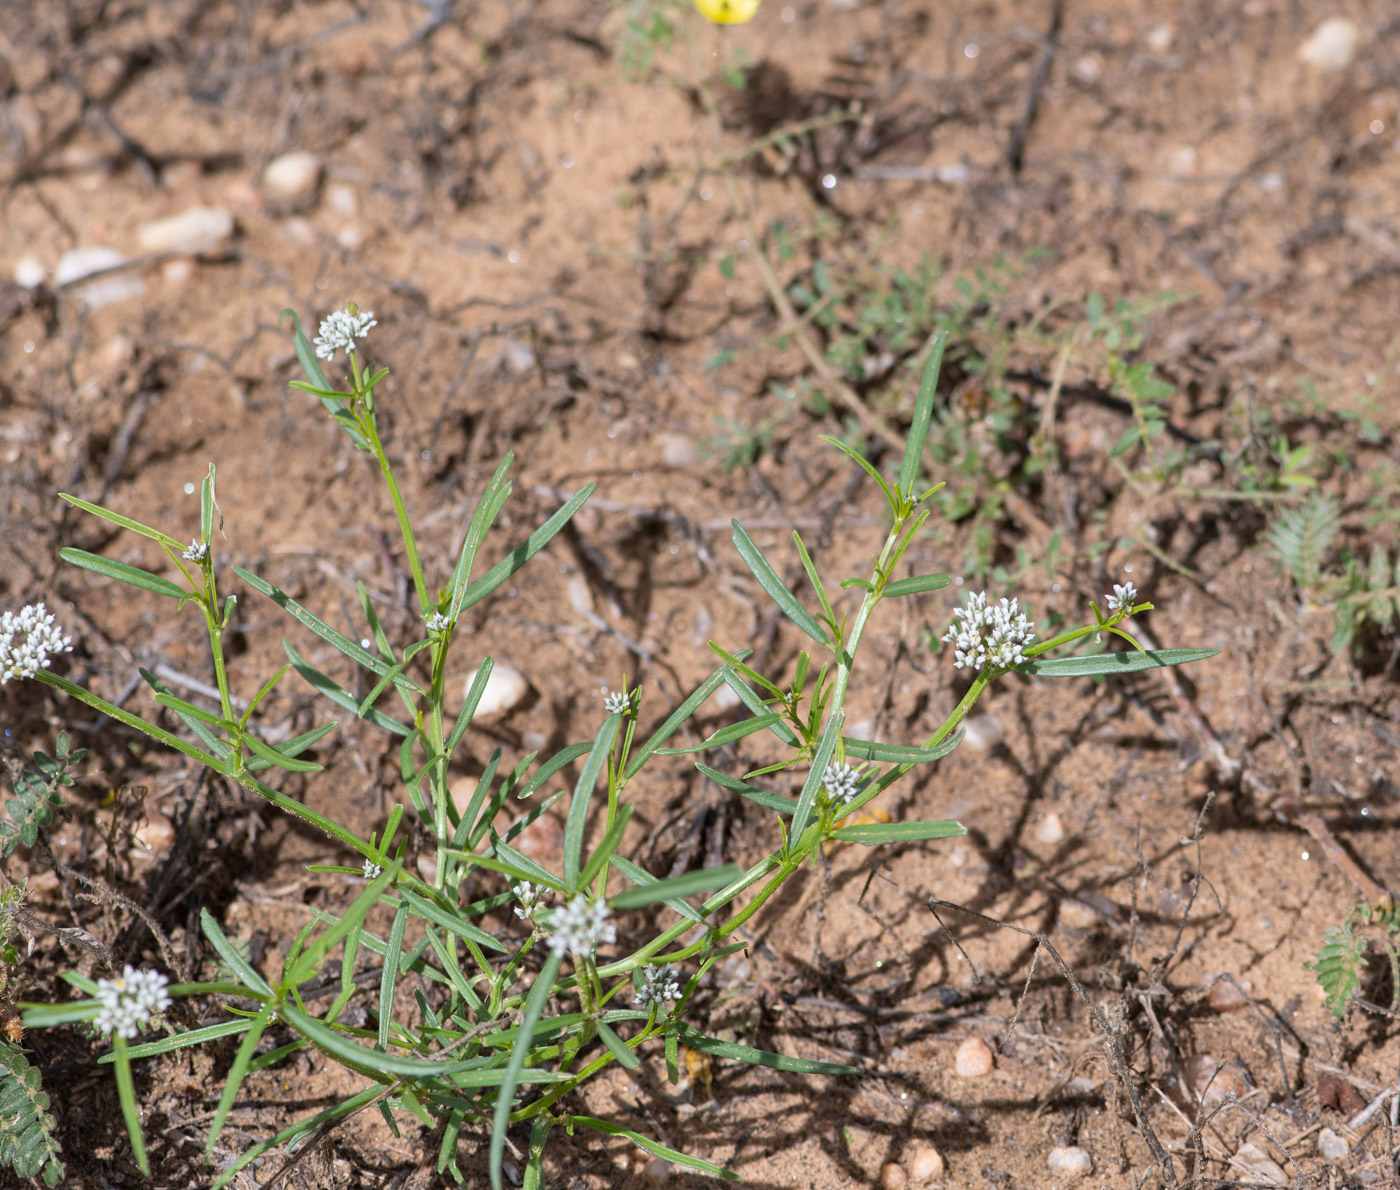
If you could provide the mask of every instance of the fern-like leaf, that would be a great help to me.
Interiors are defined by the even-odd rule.
[[[1341,1019],[1348,1004],[1359,988],[1364,962],[1365,939],[1355,934],[1351,921],[1342,926],[1324,931],[1323,944],[1314,962],[1306,965],[1313,971],[1325,994],[1327,1007],[1336,1019]]]
[[[42,1089],[39,1070],[30,1065],[19,1047],[0,1039],[0,1165],[7,1165],[23,1178],[36,1179],[42,1176],[45,1185],[55,1188],[63,1179],[66,1173],[59,1158],[60,1147],[53,1135],[55,1120],[48,1112],[50,1099]]]
[[[1289,572],[1300,589],[1306,590],[1316,586],[1328,551],[1339,531],[1339,506],[1334,498],[1313,491],[1303,504],[1284,510],[1269,526],[1266,532],[1267,541]]]

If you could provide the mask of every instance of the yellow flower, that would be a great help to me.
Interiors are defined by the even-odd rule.
[[[752,19],[756,13],[761,0],[695,0],[695,6],[706,18],[715,23],[726,24],[743,23]]]

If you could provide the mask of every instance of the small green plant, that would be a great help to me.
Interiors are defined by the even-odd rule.
[[[48,1110],[50,1106],[49,1096],[42,1090],[39,1071],[29,1063],[19,1045],[0,1038],[0,1164],[8,1165],[21,1177],[31,1179],[41,1178],[46,1186],[55,1187],[65,1178],[65,1170],[60,1158],[60,1147],[53,1135],[55,1120]]]
[[[1315,961],[1305,965],[1313,971],[1324,994],[1327,1007],[1334,1017],[1340,1020],[1359,991],[1365,971],[1365,956],[1368,940],[1366,930],[1379,941],[1389,961],[1392,975],[1392,1013],[1400,1008],[1400,949],[1396,946],[1400,937],[1400,911],[1388,896],[1375,906],[1365,905],[1357,907],[1342,925],[1326,930]]]
[[[1340,509],[1334,497],[1313,490],[1301,504],[1284,509],[1269,526],[1265,535],[1266,541],[1301,590],[1309,592],[1321,584],[1324,564],[1340,529]]]
[[[68,769],[88,755],[86,749],[71,750],[68,734],[62,731],[57,738],[54,757],[40,751],[33,753],[34,767],[25,769],[15,781],[14,795],[5,801],[7,818],[0,820],[0,856],[7,858],[20,846],[34,847],[41,831],[52,822],[55,811],[62,809],[64,804],[60,789],[73,786],[73,778]],[[40,603],[37,609],[42,616],[45,608]]]
[[[346,636],[264,578],[235,565],[232,574],[360,668],[370,691],[357,696],[284,640],[287,663],[237,713],[222,652],[234,596],[220,596],[214,466],[202,484],[199,532],[191,543],[71,495],[69,503],[154,543],[182,581],[74,548],[61,551],[67,562],[195,610],[205,624],[219,695],[218,710],[181,700],[143,669],[155,701],[184,726],[174,733],[49,671],[50,636],[31,676],[184,754],[322,831],[354,860],[312,866],[365,884],[342,914],[314,910],[274,976],[263,976],[205,910],[200,925],[223,973],[212,981],[171,986],[160,972],[129,968],[104,980],[67,972],[82,1000],[26,1007],[29,1027],[88,1022],[110,1040],[119,1096],[137,1163],[148,1171],[131,1063],[228,1036],[239,1040],[205,1144],[212,1159],[247,1077],[313,1047],[364,1081],[364,1088],[223,1161],[216,1188],[266,1151],[369,1107],[441,1135],[436,1166],[466,1184],[458,1153],[462,1134],[489,1134],[488,1179],[501,1190],[509,1147],[519,1154],[523,1187],[543,1186],[545,1143],[559,1129],[624,1137],[650,1155],[724,1179],[738,1176],[720,1164],[683,1153],[617,1123],[582,1113],[571,1093],[613,1063],[632,1069],[654,1054],[675,1083],[681,1049],[811,1077],[859,1075],[859,1067],[780,1054],[705,1034],[695,1000],[714,964],[746,946],[734,937],[824,845],[931,841],[964,833],[955,821],[860,822],[852,817],[916,767],[948,755],[961,741],[960,722],[992,683],[1010,674],[1071,678],[1130,673],[1209,658],[1215,649],[1142,650],[1125,623],[1150,608],[1129,583],[1116,588],[1090,622],[1038,642],[1016,600],[971,594],[946,635],[957,666],[974,672],[969,690],[932,735],[917,746],[868,741],[844,735],[847,696],[869,620],[884,602],[946,588],[949,575],[898,573],[942,486],[921,478],[945,336],[936,337],[922,378],[902,462],[892,483],[846,442],[825,439],[870,475],[887,502],[890,526],[868,572],[828,586],[798,533],[792,537],[811,591],[799,600],[738,521],[732,543],[754,578],[816,650],[798,654],[792,673],[769,677],[748,665],[746,650],[712,644],[720,666],[647,733],[638,733],[644,707],[641,687],[609,693],[596,732],[538,764],[535,752],[510,765],[494,750],[464,810],[448,794],[449,765],[473,718],[493,666],[485,657],[455,713],[446,683],[447,663],[467,610],[482,603],[557,535],[592,492],[590,484],[475,579],[476,559],[510,493],[510,455],[501,462],[465,527],[458,556],[425,559],[381,437],[377,389],[389,371],[362,368],[360,345],[375,319],[351,305],[323,320],[315,352],[295,319],[294,345],[307,379],[293,386],[319,398],[356,447],[374,458],[393,503],[420,619],[408,639],[394,639],[360,585],[366,645]],[[781,758],[742,775],[697,765],[718,786],[771,812],[772,849],[746,871],[728,864],[660,879],[624,856],[632,810],[626,792],[654,757],[705,752],[760,733]],[[407,796],[367,839],[265,782],[272,769],[312,774],[321,767],[306,754],[336,726],[331,722],[276,746],[261,735],[256,716],[279,681],[292,669],[333,704],[385,732]],[[131,1045],[175,997],[213,997],[230,1004],[229,1020]],[[695,746],[665,746],[722,684],[738,695],[744,714]],[[512,845],[522,831],[557,803],[567,807],[560,864],[548,868]],[[338,954],[340,993],[316,1012],[302,993]],[[1111,634],[1129,642],[1127,652],[1047,658],[1044,654]],[[378,971],[364,1025],[345,1016],[371,965]],[[320,365],[345,348],[350,362],[344,389],[332,386]],[[424,877],[405,862],[409,846],[424,843],[432,856]],[[570,791],[544,792],[571,765],[578,771]],[[291,1039],[264,1054],[260,1041],[274,1028]]]

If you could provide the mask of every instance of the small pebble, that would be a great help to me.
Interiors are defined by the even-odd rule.
[[[1065,830],[1061,819],[1057,812],[1051,811],[1042,819],[1037,829],[1037,837],[1040,842],[1049,845],[1056,845],[1065,838]]]
[[[36,256],[30,254],[22,257],[14,264],[13,277],[16,284],[25,289],[33,289],[44,283],[47,271],[42,261]]]
[[[994,1067],[994,1057],[993,1052],[986,1042],[979,1038],[973,1037],[964,1040],[958,1047],[955,1057],[955,1071],[960,1078],[980,1078],[990,1073]]]
[[[986,713],[972,716],[965,720],[963,727],[965,734],[964,743],[975,752],[986,752],[1001,744],[1004,739],[1004,729],[999,719],[993,714]]]
[[[143,251],[150,253],[174,253],[194,255],[222,247],[232,238],[235,222],[231,213],[221,208],[193,207],[177,215],[144,224],[137,232],[137,240]]]
[[[1344,1158],[1348,1155],[1350,1147],[1346,1139],[1329,1128],[1323,1128],[1317,1137],[1317,1148],[1319,1155],[1330,1162],[1337,1162]]]
[[[105,270],[112,269],[122,264],[125,258],[113,249],[103,246],[71,249],[61,256],[54,274],[54,284],[58,287],[68,286]],[[129,273],[114,273],[87,280],[73,292],[92,310],[140,295],[144,292],[144,283],[139,276]]]
[[[170,820],[162,814],[155,814],[136,830],[134,837],[136,844],[135,853],[163,852],[171,846],[175,838],[175,830]]]
[[[194,272],[194,263],[189,257],[177,257],[165,261],[161,268],[161,274],[164,281],[170,286],[180,286],[189,281]]]
[[[1188,1084],[1207,1109],[1218,1107],[1232,1094],[1237,1098],[1246,1094],[1251,1086],[1241,1070],[1231,1064],[1221,1064],[1213,1055],[1201,1054],[1188,1058],[1184,1066]]]
[[[505,713],[512,709],[524,699],[530,688],[529,682],[520,672],[507,665],[497,663],[493,668],[488,678],[475,712],[473,719],[488,719]],[[463,687],[464,698],[470,690],[476,675],[474,671],[466,677]]]
[[[896,1163],[887,1163],[882,1168],[879,1181],[880,1190],[904,1190],[908,1183],[908,1178],[903,1167]]]
[[[1344,16],[1330,17],[1321,22],[1298,50],[1298,57],[1306,64],[1324,73],[1335,73],[1344,71],[1350,67],[1355,59],[1361,40],[1361,30],[1355,22]]]
[[[1245,994],[1253,988],[1249,981],[1238,981],[1239,986],[1227,979],[1220,977],[1211,985],[1206,998],[1208,1004],[1213,1011],[1219,1014],[1234,1012],[1247,1006],[1249,1002]]]
[[[522,340],[514,337],[507,337],[505,345],[505,356],[511,371],[518,375],[522,375],[536,368],[536,356],[529,344]]]
[[[270,196],[287,205],[298,206],[313,198],[319,186],[321,166],[318,156],[308,151],[298,150],[281,155],[269,163],[263,173],[263,187]]]
[[[123,264],[124,257],[113,249],[103,246],[71,249],[62,254],[55,270],[54,283],[58,286],[69,285],[93,274]]]
[[[672,1167],[670,1163],[659,1157],[652,1157],[644,1165],[642,1169],[642,1175],[646,1181],[653,1183],[665,1182],[670,1176]]]
[[[1093,1167],[1092,1158],[1086,1150],[1077,1146],[1058,1146],[1051,1149],[1047,1158],[1047,1164],[1051,1171],[1058,1175],[1075,1178],[1082,1177],[1090,1173]]]
[[[1174,26],[1168,23],[1161,23],[1154,26],[1147,34],[1145,40],[1149,49],[1156,54],[1165,54],[1172,48],[1176,35],[1176,30]]]
[[[910,1146],[904,1163],[911,1182],[916,1186],[942,1179],[945,1172],[945,1162],[943,1156],[936,1147],[925,1142],[917,1142]]]
[[[1246,1143],[1237,1150],[1234,1160],[1236,1167],[1247,1173],[1250,1178],[1269,1185],[1286,1186],[1289,1181],[1287,1174],[1268,1154],[1264,1149],[1252,1143]]]
[[[356,224],[349,224],[338,231],[335,237],[337,243],[348,251],[354,252],[359,250],[363,245],[365,240],[365,234],[362,228]]]
[[[661,437],[663,462],[668,466],[679,469],[686,469],[694,467],[698,460],[698,449],[694,439],[687,435],[672,433]]]
[[[329,207],[340,214],[351,215],[355,214],[357,210],[357,198],[354,189],[341,181],[328,186],[326,192],[326,201]]]
[[[1102,917],[1094,909],[1078,900],[1072,899],[1064,899],[1059,903],[1058,916],[1060,923],[1071,929],[1080,930],[1090,929],[1102,923]]]

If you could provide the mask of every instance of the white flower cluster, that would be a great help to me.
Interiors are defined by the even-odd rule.
[[[658,968],[655,964],[648,964],[645,970],[642,984],[638,991],[634,1001],[635,1007],[646,1008],[653,1004],[679,1000],[681,996],[681,990],[677,977],[678,971],[672,964],[667,963]]]
[[[363,863],[362,871],[363,875],[366,880],[373,880],[382,874],[382,866],[366,858]]]
[[[424,619],[429,632],[446,632],[451,625],[451,621],[447,615],[440,611],[435,611]]]
[[[523,920],[531,920],[542,899],[546,896],[548,888],[526,881],[512,887],[512,891],[521,903],[514,908],[514,914]]]
[[[1035,639],[1029,618],[1018,610],[1018,600],[1002,598],[999,603],[988,605],[985,592],[970,594],[967,606],[954,610],[955,620],[942,641],[955,644],[956,668],[970,667],[978,670],[989,664],[999,668],[1008,668],[1025,660],[1023,649]]]
[[[1134,584],[1130,581],[1121,585],[1115,584],[1113,594],[1104,596],[1109,612],[1117,612],[1125,610],[1130,614],[1139,594]]]
[[[38,670],[47,668],[51,654],[71,651],[71,637],[62,635],[62,629],[55,626],[55,615],[46,613],[45,603],[25,606],[18,614],[7,611],[0,618],[0,685],[6,684],[12,677],[23,678],[33,677]]]
[[[319,334],[314,343],[317,357],[328,361],[333,360],[337,351],[342,348],[354,351],[356,338],[366,338],[368,330],[378,324],[372,313],[342,309],[333,312],[320,323]]]
[[[837,764],[833,762],[827,765],[822,778],[823,787],[831,798],[847,804],[858,794],[859,770],[848,764]]]
[[[631,700],[628,694],[620,692],[609,692],[606,696],[604,702],[604,709],[609,714],[620,714],[629,712],[631,708]]]
[[[201,542],[197,539],[193,539],[190,547],[183,551],[182,556],[185,560],[193,562],[201,562],[207,557],[209,550],[207,543]]]
[[[150,1017],[170,1006],[171,1001],[167,991],[169,979],[155,970],[137,970],[127,964],[121,977],[110,980],[98,980],[97,998],[103,1007],[93,1022],[103,1034],[115,1033],[125,1039],[131,1040]]]
[[[550,941],[550,948],[557,952],[566,950],[576,955],[588,955],[599,942],[611,943],[616,940],[616,927],[608,921],[611,912],[602,901],[591,901],[581,893],[553,914],[550,926],[553,932]]]

